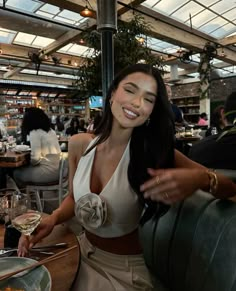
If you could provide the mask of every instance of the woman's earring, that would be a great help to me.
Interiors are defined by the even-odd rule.
[[[149,117],[146,121],[146,126],[148,126],[150,122],[150,118]]]
[[[111,99],[109,102],[110,104],[110,108],[112,106],[113,102]]]

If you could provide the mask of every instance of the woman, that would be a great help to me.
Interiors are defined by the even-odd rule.
[[[208,124],[208,120],[207,122],[208,119],[207,114],[204,112],[200,114],[199,119],[197,125],[202,126],[207,126]]]
[[[59,176],[59,167],[60,155],[61,151],[56,134],[50,127],[50,120],[43,110],[35,107],[30,107],[25,113],[22,122],[22,133],[23,137],[28,136],[29,144],[30,142],[31,152],[30,165],[14,170],[14,178],[18,186],[19,187],[23,187],[29,183],[47,183],[57,181]]]
[[[165,211],[168,205],[187,197],[200,188],[204,190],[211,190],[215,196],[222,197],[236,193],[236,186],[229,180],[217,174],[208,173],[206,168],[190,160],[174,149],[174,130],[171,110],[168,100],[164,83],[158,70],[144,64],[137,64],[122,71],[114,80],[108,92],[102,120],[95,133],[97,138],[87,133],[73,136],[70,140],[69,147],[70,186],[69,194],[58,209],[42,221],[33,237],[29,241],[24,236],[20,239],[18,255],[24,256],[28,248],[50,233],[55,225],[63,222],[75,215],[86,230],[79,237],[81,252],[81,262],[78,276],[74,286],[74,290],[154,290],[151,277],[145,265],[138,237],[138,226],[141,218],[141,224],[154,215],[159,215]],[[145,215],[141,215],[146,207]]]
[[[72,118],[70,124],[70,125],[66,130],[66,135],[71,136],[72,136],[78,133],[79,129],[79,120],[76,116],[75,118]]]
[[[206,131],[205,135],[206,137],[210,135],[216,134],[222,132],[222,131],[226,124],[225,125],[224,114],[224,105],[220,105],[216,107],[212,113],[210,119],[210,126]]]

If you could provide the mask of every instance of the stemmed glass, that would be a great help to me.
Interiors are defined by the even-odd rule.
[[[7,188],[5,189],[1,189],[0,192],[0,222],[4,224],[8,219],[8,210],[11,204],[12,198],[13,195],[17,195],[19,193],[14,189]]]
[[[13,194],[12,197],[11,205],[8,210],[9,220],[10,218],[11,224],[11,225],[23,234],[29,236],[36,228],[39,224],[41,220],[42,214],[42,209],[41,204],[39,198],[36,194],[36,192],[26,193],[20,193],[16,195]]]

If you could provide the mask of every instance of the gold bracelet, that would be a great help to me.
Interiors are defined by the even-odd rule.
[[[218,178],[215,172],[211,170],[207,170],[207,172],[209,179],[209,192],[213,195],[215,195],[217,193],[218,187]]]

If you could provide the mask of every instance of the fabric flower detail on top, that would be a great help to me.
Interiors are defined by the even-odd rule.
[[[76,203],[75,206],[75,214],[80,224],[89,230],[90,229],[92,230],[100,227],[106,222],[107,216],[107,206],[105,200],[100,196],[96,194],[90,193],[83,195]]]

